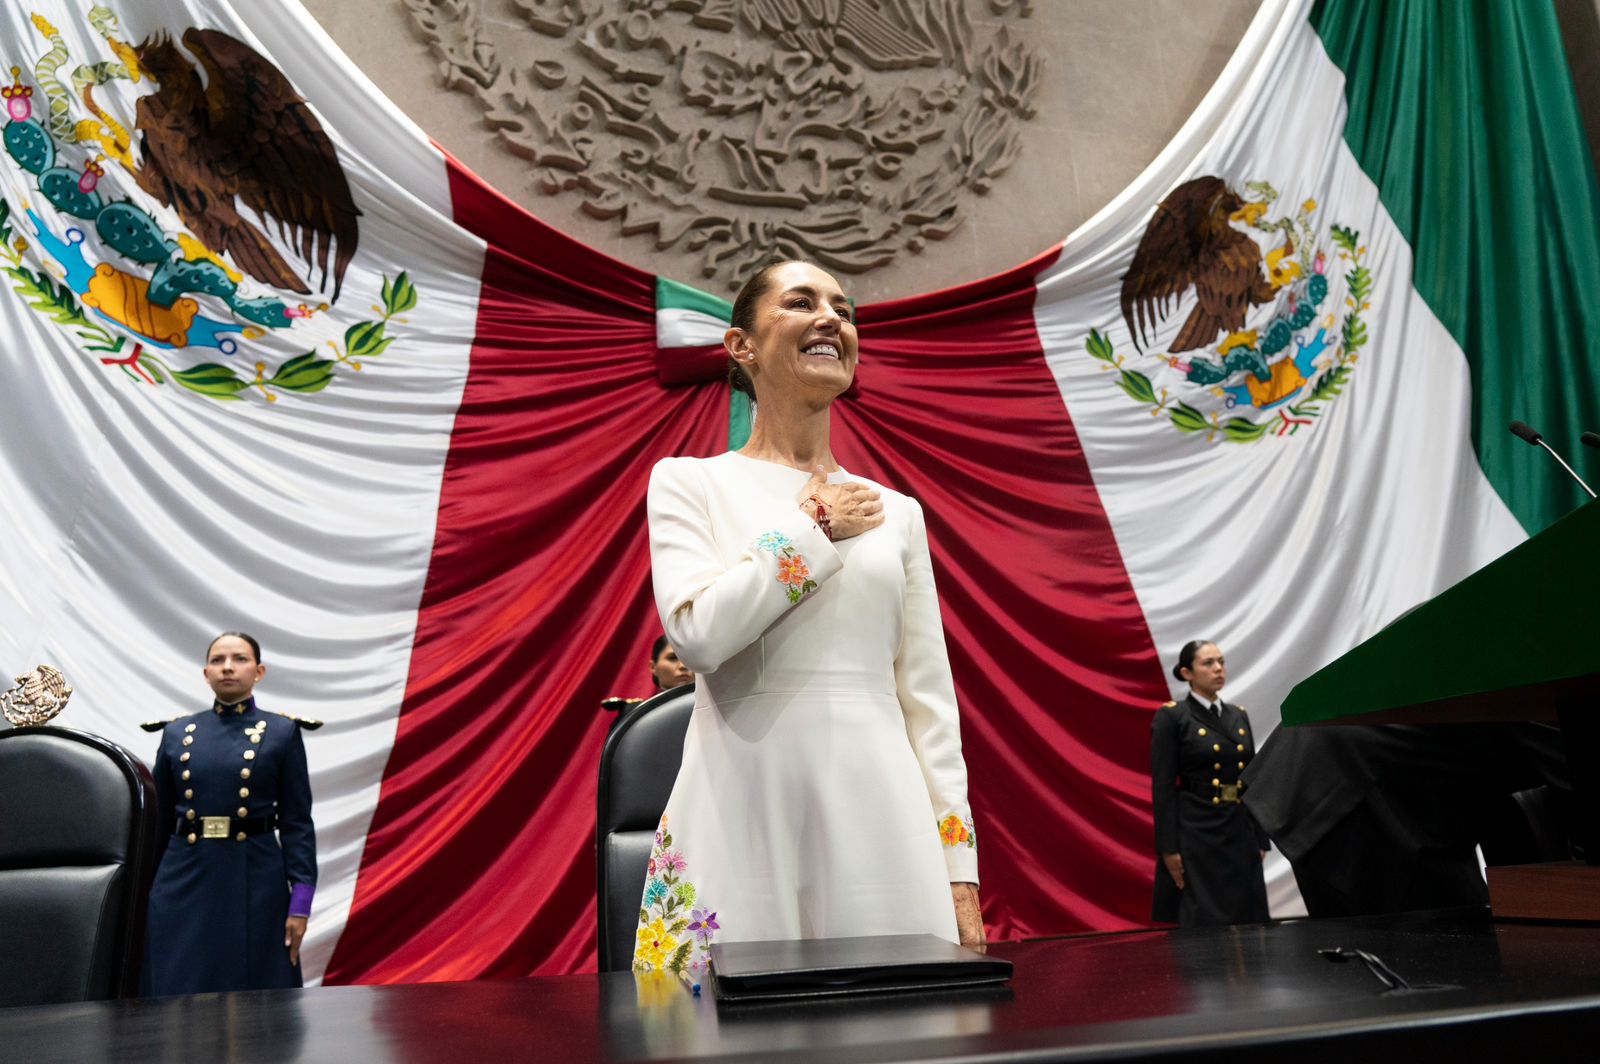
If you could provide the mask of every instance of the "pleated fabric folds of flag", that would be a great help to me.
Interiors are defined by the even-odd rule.
[[[609,694],[644,694],[643,657],[659,628],[650,598],[643,489],[657,458],[737,447],[758,412],[729,394],[718,349],[727,299],[601,256],[513,205],[436,147],[369,83],[297,4],[163,2],[96,6],[45,0],[0,11],[6,113],[0,168],[0,334],[9,384],[0,453],[9,534],[0,537],[0,664],[16,673],[47,660],[78,690],[64,720],[153,755],[138,722],[207,705],[199,657],[216,631],[244,627],[264,643],[262,705],[328,721],[309,741],[322,878],[305,957],[312,982],[394,982],[552,974],[594,967],[593,789]],[[1218,639],[1262,735],[1292,683],[1578,504],[1579,490],[1503,427],[1519,417],[1561,442],[1600,425],[1597,188],[1552,10],[1538,4],[1266,0],[1218,82],[1170,145],[1125,192],[1065,240],[1003,274],[921,296],[860,307],[861,376],[835,408],[834,451],[847,467],[916,495],[925,509],[963,720],[991,938],[1146,924],[1153,855],[1147,753],[1150,714],[1173,690],[1166,669],[1188,638]],[[221,186],[194,158],[199,129],[250,176]],[[1277,911],[1293,911],[1292,878],[1272,865]]]

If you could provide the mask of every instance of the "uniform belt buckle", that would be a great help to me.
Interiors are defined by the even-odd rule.
[[[226,816],[206,816],[201,818],[202,837],[207,839],[228,837],[231,824],[231,818]]]
[[[1221,785],[1221,797],[1223,801],[1236,803],[1241,801],[1241,785],[1234,783]]]

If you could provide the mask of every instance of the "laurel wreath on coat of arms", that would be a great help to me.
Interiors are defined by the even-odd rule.
[[[1375,284],[1358,231],[1335,224],[1322,242],[1313,221],[1318,204],[1308,198],[1292,216],[1268,217],[1279,192],[1267,182],[1247,183],[1248,199],[1232,190],[1221,178],[1206,175],[1177,186],[1156,208],[1121,286],[1121,308],[1135,354],[1118,353],[1106,333],[1092,328],[1084,345],[1088,355],[1101,362],[1127,396],[1186,434],[1203,435],[1207,442],[1249,443],[1307,430],[1348,385],[1368,336],[1365,316]],[[1149,332],[1162,324],[1172,303],[1192,291],[1196,300],[1165,354],[1144,351]],[[1342,278],[1345,293],[1340,313],[1328,306],[1334,282]],[[1271,246],[1264,256],[1258,240],[1235,225],[1264,235]],[[1269,307],[1265,320],[1252,309]],[[1255,316],[1257,325],[1246,330],[1247,317]]]
[[[86,18],[113,58],[76,65],[58,29],[37,13],[31,22],[49,48],[30,65],[34,84],[25,84],[21,64],[10,66],[11,83],[0,88],[5,108],[0,178],[0,268],[26,305],[138,383],[173,384],[202,397],[223,400],[321,392],[343,368],[358,371],[393,344],[387,328],[419,302],[407,272],[384,278],[374,316],[329,331],[316,317],[334,321],[343,277],[359,241],[359,215],[333,146],[306,102],[269,59],[218,29],[189,28],[178,43],[162,32],[132,46],[118,38],[118,21],[109,9],[96,5]],[[114,82],[154,84],[154,92],[133,97],[133,115],[114,115],[123,96],[95,91]],[[271,362],[282,336],[322,335],[303,353]]]

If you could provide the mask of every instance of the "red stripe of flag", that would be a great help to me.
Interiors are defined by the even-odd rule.
[[[669,388],[655,373],[653,281],[542,225],[453,164],[450,179],[457,221],[489,242],[471,365],[449,450],[406,692],[346,927],[325,977],[329,983],[447,980],[575,971],[594,967],[593,790],[606,721],[596,703],[612,693],[642,693],[647,646],[659,630],[650,599],[643,493],[651,465],[668,454],[714,455],[724,447],[728,390],[719,382]],[[1145,922],[1152,866],[1147,767],[1149,712],[1167,691],[1149,634],[1034,328],[1032,279],[1055,253],[998,277],[928,296],[862,308],[863,390],[836,407],[835,452],[845,465],[924,501],[959,696],[981,846],[986,915],[995,938],[1127,926]]]

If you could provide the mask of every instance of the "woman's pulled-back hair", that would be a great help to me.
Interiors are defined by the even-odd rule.
[[[1173,670],[1174,677],[1181,682],[1187,682],[1181,674],[1183,669],[1192,669],[1198,650],[1206,645],[1214,645],[1214,641],[1206,639],[1197,639],[1189,642],[1181,649],[1177,663]]]
[[[238,638],[246,642],[251,648],[257,664],[262,662],[261,648],[257,640],[252,636],[241,631],[226,631],[213,638],[208,645],[205,659],[209,662],[210,650],[220,639],[230,637]]]
[[[770,275],[777,268],[799,260],[775,257],[767,261],[745,281],[735,298],[730,317],[730,326],[749,332],[753,329],[755,321],[755,310],[760,299],[770,290]],[[755,396],[753,382],[742,366],[730,355],[728,359],[728,382],[733,389],[744,393],[754,402]]]

